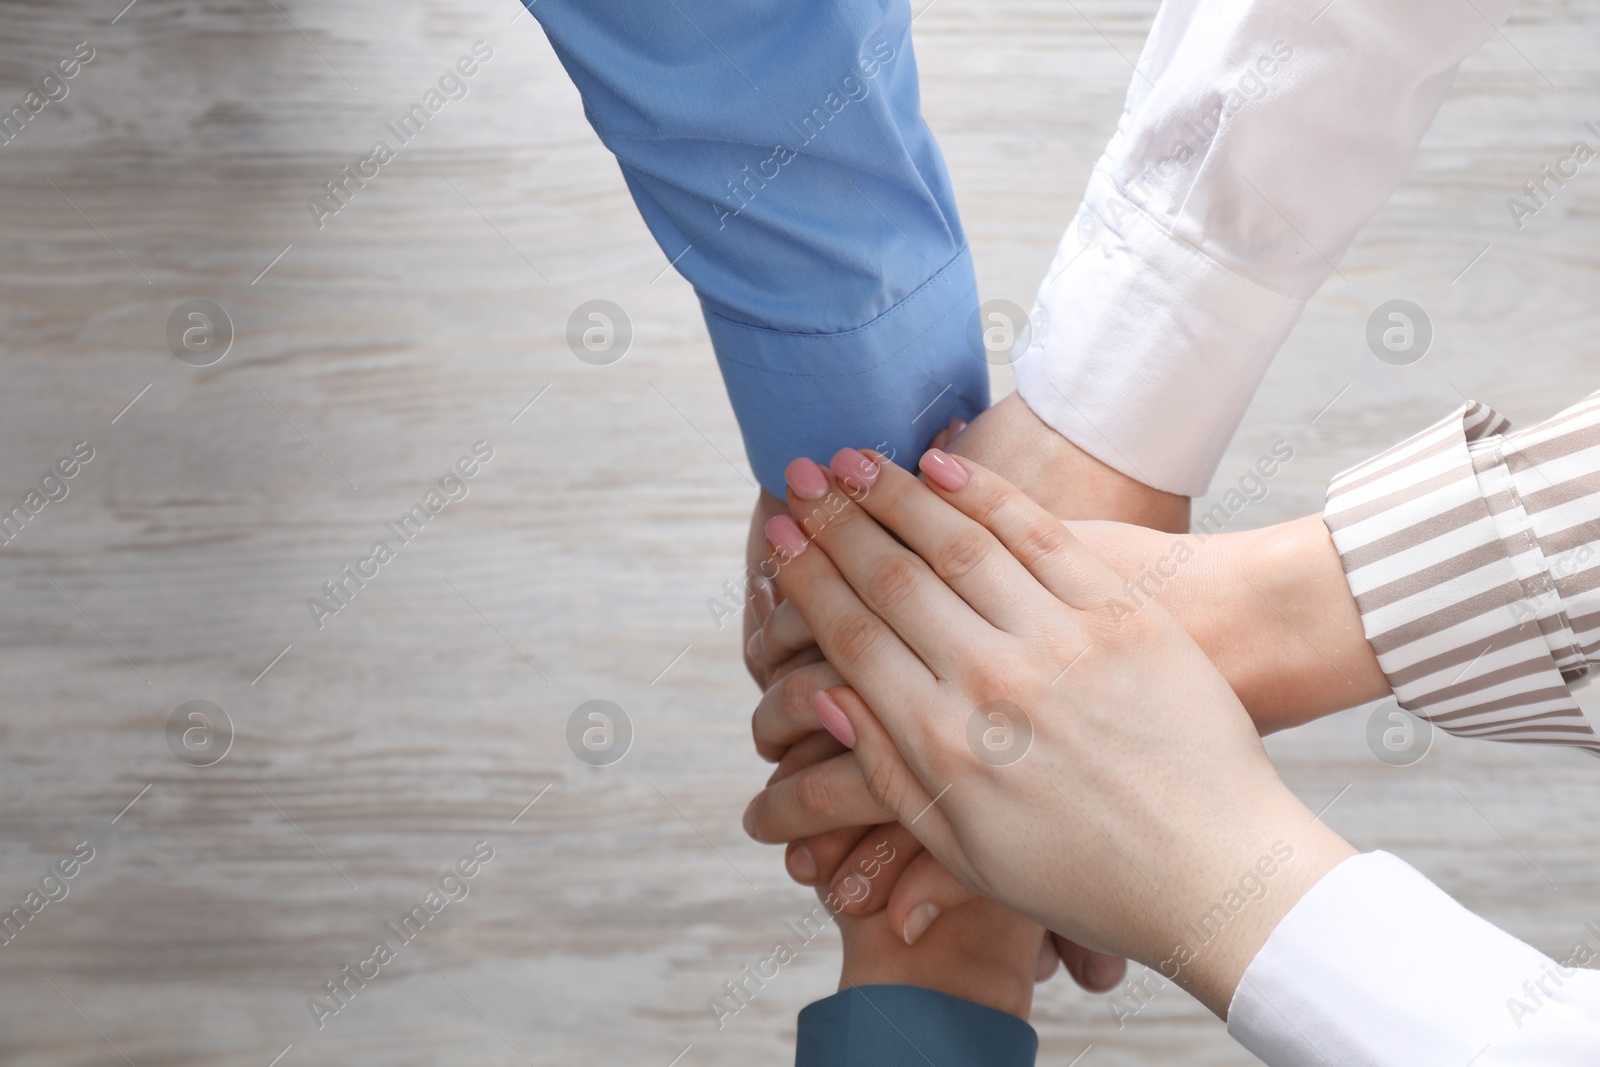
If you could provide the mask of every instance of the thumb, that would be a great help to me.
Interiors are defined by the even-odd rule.
[[[890,927],[899,932],[908,945],[914,944],[936,919],[978,896],[947,871],[931,852],[922,852],[909,864],[892,891],[887,905]]]

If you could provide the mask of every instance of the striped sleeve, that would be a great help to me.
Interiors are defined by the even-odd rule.
[[[1482,404],[1469,403],[1430,428],[1332,479],[1324,519],[1337,548],[1369,642],[1401,706],[1453,734],[1508,742],[1575,746],[1600,757],[1600,735],[1571,695],[1600,657],[1600,392],[1527,431],[1509,432],[1508,420]]]

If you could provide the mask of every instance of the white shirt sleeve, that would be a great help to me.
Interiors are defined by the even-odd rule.
[[[1229,1034],[1271,1067],[1572,1067],[1600,1062],[1600,973],[1583,967],[1600,960],[1600,922],[1575,932],[1575,942],[1559,964],[1465,909],[1407,864],[1384,852],[1353,856],[1327,874],[1281,921],[1245,972],[1227,1013]]]
[[[1075,223],[1065,236],[1037,296],[1031,340],[1014,365],[1020,394],[1043,420],[1096,458],[1156,488],[1193,497],[1203,494],[1261,378],[1310,297],[1333,270],[1359,228],[1398,187],[1462,60],[1498,30],[1516,0],[1164,0],[1146,43],[1116,133],[1095,168]]]

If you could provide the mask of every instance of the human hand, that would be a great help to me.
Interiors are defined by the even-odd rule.
[[[849,916],[869,916],[887,908],[887,920],[908,946],[917,943],[937,918],[976,899],[974,894],[945,871],[914,838],[892,822],[870,827],[889,817],[871,798],[853,757],[816,739],[825,735],[810,708],[811,695],[841,683],[840,675],[822,658],[803,619],[779,596],[756,602],[754,637],[746,643],[751,673],[769,686],[751,720],[757,750],[764,758],[781,763],[762,796],[770,800],[767,810],[788,811],[827,822],[802,839],[789,840],[785,864],[792,878],[804,885],[817,885],[822,872],[836,869],[832,888]],[[1126,961],[1087,950],[1058,935],[1046,934],[1039,949],[1038,980],[1048,980],[1060,963],[1085,990],[1102,993],[1115,987],[1126,974]],[[843,881],[887,847],[902,859],[864,886],[861,894],[846,893]],[[793,464],[790,468],[818,475],[795,488],[796,494],[820,499],[830,487],[813,464]],[[1005,433],[996,433],[991,419],[985,438],[993,444],[1022,446],[1012,412]],[[967,425],[958,419],[938,433],[933,448],[957,440]],[[754,833],[753,820],[762,814],[754,802],[746,815],[746,828]],[[768,560],[763,536],[759,559]]]
[[[787,514],[787,506],[783,501],[764,490],[760,490],[753,508],[745,552],[745,584],[741,591],[741,616],[745,666],[759,687],[768,688],[771,669],[760,657],[761,646],[755,639],[760,634],[762,625],[778,603],[778,590],[768,574],[775,573],[764,533],[766,523],[776,516]]]
[[[790,518],[774,519],[767,532],[784,560],[778,582],[819,638],[822,650],[851,686],[814,699],[818,718],[854,750],[872,795],[968,885],[1088,947],[1126,955],[1162,969],[1220,1015],[1254,952],[1298,897],[1353,850],[1312,816],[1277,779],[1248,716],[1226,682],[1170,615],[1154,603],[1115,626],[1108,609],[1121,586],[1111,571],[1027,497],[977,465],[932,452],[922,463],[938,492],[904,472],[846,451],[834,463],[872,488],[815,533],[816,553]],[[1001,700],[1033,733],[1025,757],[1004,767],[981,760],[966,740],[976,711]],[[1186,950],[1195,921],[1218,925],[1197,952]]]
[[[759,687],[766,690],[791,671],[822,659],[802,624],[797,631],[791,628],[780,632],[776,640],[763,630],[763,624],[781,600],[781,595],[769,576],[774,572],[765,537],[765,525],[773,517],[789,514],[786,503],[765,490],[759,490],[753,510],[745,549],[746,586],[743,590],[742,631],[745,665]],[[968,422],[960,418],[953,420],[937,433],[928,447],[945,449],[968,428]],[[775,761],[781,753],[770,755],[763,751],[762,756]],[[837,676],[833,675],[828,684],[837,684]],[[766,637],[769,643],[763,648],[761,637]]]
[[[844,917],[881,916],[906,946],[917,945],[938,919],[982,898],[957,880],[873,798],[855,757],[824,730],[811,705],[813,695],[843,683],[837,672],[824,660],[798,668],[775,683],[758,705],[753,724],[758,750],[779,767],[746,812],[745,829],[760,841],[788,842],[785,860],[789,875],[802,885],[822,886],[836,895]],[[1080,987],[1090,992],[1109,992],[1127,973],[1124,959],[1088,950],[1064,937],[1046,932],[1040,947],[1036,979],[1045,982],[1061,965]],[[768,647],[785,638],[814,645],[805,623],[791,603],[781,603],[766,624]],[[897,858],[864,883],[852,877],[887,849]]]
[[[879,984],[913,985],[942,992],[1027,1019],[1031,1005],[1033,981],[1039,966],[1042,930],[1031,921],[985,898],[976,898],[951,911],[933,932],[908,946],[886,913],[858,914],[855,907],[881,883],[895,879],[915,852],[926,855],[913,837],[897,824],[881,827],[870,852],[858,847],[867,827],[848,828],[814,838],[805,852],[807,867],[798,869],[794,861],[799,842],[789,846],[789,873],[803,884],[816,886],[819,899],[836,920],[842,936],[844,954],[840,988]],[[829,734],[821,730],[790,748],[772,776],[778,785],[799,771],[848,752]]]
[[[1116,519],[1176,531],[1188,528],[1189,500],[1155,490],[1097,460],[1041,421],[1018,395],[1012,394],[978,415],[970,426],[958,419],[942,429],[929,447],[951,449],[993,467],[1060,517]],[[760,612],[746,619],[747,663],[767,691],[753,719],[756,746],[763,758],[777,761],[791,744],[820,728],[810,711],[809,699],[814,692],[840,683],[840,677],[815,649],[814,640],[796,613],[780,604]],[[851,905],[857,915],[887,908],[896,929],[912,943],[942,914],[974,898],[972,893],[911,841],[912,856],[900,873],[878,881],[868,897]],[[825,831],[843,830],[875,811],[854,761],[846,759],[820,766],[785,792],[803,803],[806,817],[828,821]],[[1091,992],[1113,989],[1126,973],[1125,961],[1086,950],[1062,937],[1047,939],[1078,984]],[[810,841],[789,846],[789,869],[810,870]],[[871,855],[891,831],[892,824],[874,830],[856,845],[863,855]],[[765,553],[765,538],[753,523],[749,554]],[[1046,951],[1041,956],[1040,981],[1052,974],[1054,961]]]
[[[1108,521],[1068,522],[1066,527],[1123,580],[1107,611],[1118,625],[1153,602],[1171,612],[1226,678],[1263,735],[1384,696],[1389,688],[1366,639],[1337,554],[1318,515],[1263,529],[1205,537],[1179,535]],[[751,806],[756,836],[822,834],[866,818],[888,818],[871,795],[861,770],[846,757],[827,767],[804,770],[784,789],[760,796]],[[949,875],[931,856],[914,856],[894,878],[878,881],[869,897],[853,906],[859,914],[885,907],[907,935],[914,935],[940,914],[973,898],[974,892]],[[775,753],[821,727],[809,704],[813,693],[839,683],[837,671],[821,660],[758,704],[753,726],[758,749]],[[1085,989],[1105,989],[1120,981],[1121,971],[1065,941],[1063,958]],[[792,603],[785,603],[768,619],[767,630],[775,647],[799,633],[809,647],[813,639]],[[886,831],[879,828],[855,842],[861,855],[871,855]]]

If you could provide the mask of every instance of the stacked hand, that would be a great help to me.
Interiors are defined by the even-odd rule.
[[[830,483],[843,478],[862,488],[806,536],[787,516],[770,521],[767,532],[782,560],[778,583],[845,684],[811,697],[813,714],[853,755],[869,796],[967,886],[1082,944],[1159,966],[1220,1014],[1260,942],[1299,896],[1352,850],[1308,812],[1277,779],[1240,700],[1198,646],[1158,603],[1126,616],[1109,610],[1123,592],[1121,580],[1038,505],[982,467],[933,451],[922,462],[930,482],[848,450],[836,458]],[[1031,741],[1015,761],[989,759],[980,739],[997,712]],[[1272,890],[1240,911],[1238,884],[1265,879]],[[790,494],[797,516],[812,515],[813,504]],[[1197,947],[1194,922],[1212,934]]]
[[[971,972],[988,945],[1009,945],[1005,909],[990,906],[947,873],[912,837],[891,820],[869,797],[854,760],[823,732],[808,703],[813,692],[840,683],[803,622],[770,581],[758,581],[745,617],[746,664],[766,693],[753,719],[757,747],[764,758],[781,763],[763,797],[775,802],[753,804],[745,825],[754,833],[756,820],[763,822],[760,839],[789,842],[787,865],[793,878],[844,904],[846,980],[867,981],[851,958],[914,971],[922,977],[912,983],[952,992],[944,975]],[[1062,514],[1107,514],[1178,527],[1186,521],[1187,502],[1134,483],[1082,453],[1037,420],[1015,396],[983,414],[967,434],[964,421],[951,422],[931,443],[946,448],[959,437],[962,449],[995,458],[1031,483],[1033,493]],[[1063,960],[1069,973],[1086,989],[1103,992],[1118,984],[1126,970],[1122,959],[1087,951],[1012,914],[1008,927],[1042,940],[1028,968],[1043,982]],[[789,510],[783,502],[763,492],[756,506],[746,553],[752,574],[773,574],[764,532],[766,521]],[[936,917],[945,914],[938,941],[973,944],[972,959],[939,961],[939,950],[920,941]],[[892,940],[877,936],[875,951],[851,951],[863,936],[853,933],[869,921],[873,929],[892,931]],[[868,881],[853,877],[885,853],[896,857]],[[967,997],[1015,1012],[1016,997]],[[812,496],[823,488],[820,471],[805,484]],[[796,463],[801,479],[816,466]]]
[[[1013,396],[982,415],[965,434],[954,423],[933,442],[999,463],[1027,483],[1027,494],[1059,518],[1120,576],[1118,601],[1111,613],[1117,623],[1155,601],[1169,610],[1202,648],[1249,710],[1262,735],[1384,695],[1388,688],[1364,638],[1336,553],[1318,515],[1269,528],[1202,539],[1169,532],[1187,527],[1187,502],[1143,487],[1078,451],[1043,425]],[[780,768],[746,813],[746,826],[757,839],[788,844],[787,867],[798,882],[832,891],[843,902],[848,982],[851,959],[883,958],[911,968],[920,957],[880,936],[878,953],[852,952],[858,916],[909,944],[973,913],[965,905],[981,897],[946,871],[873,797],[860,762],[824,733],[811,701],[815,693],[841,683],[794,604],[771,582],[761,583],[745,617],[748,666],[766,691],[752,719],[757,750]],[[1046,935],[1038,959],[1038,979],[1049,977],[1059,960],[1084,988],[1103,991],[1117,984],[1125,970],[1122,959],[1090,951],[1058,935]],[[834,475],[799,460],[790,468],[791,497],[803,522],[830,515],[859,458],[845,452]],[[753,517],[749,551],[752,572],[775,573],[763,530],[767,521],[790,508],[764,493]],[[863,884],[844,883],[875,856],[895,856]],[[924,967],[918,984],[951,990],[928,978],[935,970]],[[1115,516],[1145,525],[1080,518]],[[826,486],[824,501],[809,500]]]

